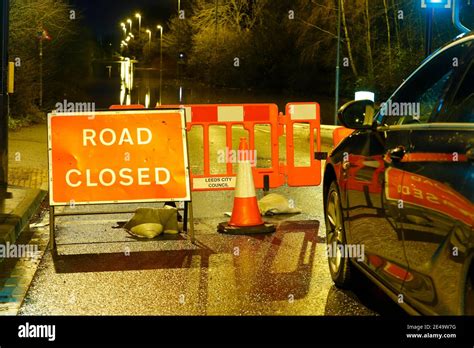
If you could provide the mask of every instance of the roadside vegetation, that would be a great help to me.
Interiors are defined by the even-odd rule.
[[[82,94],[83,78],[88,72],[94,49],[94,44],[90,34],[86,30],[81,28],[79,20],[80,15],[63,0],[10,0],[10,17],[9,60],[15,63],[15,93],[10,96],[10,128],[16,128],[44,120],[46,110],[51,110],[55,103],[66,98],[74,99]],[[40,104],[40,43],[41,39],[43,44],[43,72],[43,100]]]
[[[181,2],[183,13],[174,15],[164,26],[163,51],[166,79],[185,79],[217,88],[240,88],[269,91],[271,95],[286,95],[296,99],[334,98],[337,37],[337,0],[187,0]],[[126,49],[120,49],[116,39],[114,45],[100,46],[80,22],[80,15],[64,0],[11,0],[10,29],[10,60],[16,63],[16,90],[10,101],[11,126],[16,127],[44,119],[46,111],[62,100],[88,100],[85,90],[86,77],[90,76],[94,58],[119,59],[121,55],[137,59],[140,66],[159,68],[160,40],[158,31],[153,31],[153,39],[149,40],[144,28],[129,43]],[[424,58],[425,11],[420,8],[419,0],[340,0],[342,5],[341,28],[341,101],[352,99],[355,90],[361,89],[374,91],[378,101],[384,100],[393,90]],[[451,10],[437,10],[434,22],[433,48],[437,48],[458,34],[451,23]],[[43,45],[43,101],[40,103],[40,45],[42,39]],[[463,16],[464,21],[474,24],[474,19]]]

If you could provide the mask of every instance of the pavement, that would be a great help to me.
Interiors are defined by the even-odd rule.
[[[325,251],[325,238],[321,187],[290,188],[285,186],[273,191],[293,200],[296,206],[302,209],[302,214],[271,217],[265,219],[278,227],[274,234],[245,236],[224,235],[217,232],[217,223],[229,220],[224,214],[232,210],[233,192],[193,192],[196,238],[197,243],[193,244],[182,234],[144,241],[133,238],[120,227],[132,214],[112,214],[62,217],[58,218],[56,237],[58,253],[53,255],[47,247],[49,240],[49,219],[44,208],[27,234],[22,235],[26,243],[37,245],[40,251],[36,258],[11,260],[0,270],[4,289],[8,287],[12,295],[9,302],[0,300],[0,314],[13,315],[375,315],[391,310],[383,295],[365,283],[353,292],[337,289],[330,278]],[[10,154],[15,151],[24,155],[12,169],[12,173],[26,173],[22,180],[29,185],[44,188],[43,170],[47,171],[45,126],[34,126],[11,136]],[[327,138],[333,131],[329,128],[324,130]],[[113,206],[100,206],[101,210],[113,209]],[[92,209],[77,206],[73,209]]]
[[[48,191],[48,169],[47,146],[47,128],[45,124],[38,124],[9,133],[9,185],[18,186],[31,188],[35,188]]]
[[[0,199],[0,245],[5,246],[0,256],[0,315],[14,315],[18,312],[48,242],[46,230],[29,230],[30,220],[36,216],[47,194],[47,166],[45,125],[24,128],[21,132],[11,132],[9,140],[9,173],[8,199]],[[38,253],[23,255],[19,257],[11,257],[5,254],[12,244],[18,246],[17,250],[26,246],[31,247]],[[41,235],[46,233],[46,237]]]

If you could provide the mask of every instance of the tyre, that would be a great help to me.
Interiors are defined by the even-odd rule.
[[[337,287],[344,288],[350,288],[352,283],[354,270],[349,258],[348,259],[340,249],[346,245],[346,237],[344,227],[344,221],[339,191],[336,181],[333,181],[330,186],[326,200],[325,210],[326,232],[327,253],[330,273],[333,281]]]

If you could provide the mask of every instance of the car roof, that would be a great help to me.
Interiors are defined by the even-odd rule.
[[[464,33],[460,35],[450,42],[447,43],[435,51],[423,60],[417,67],[404,81],[396,90],[390,97],[391,98],[408,80],[427,64],[431,60],[442,52],[449,48],[465,42],[467,41],[474,40],[474,30],[468,33]]]
[[[449,48],[470,40],[474,40],[474,30],[467,33],[463,33],[461,34],[451,41],[442,46],[435,51],[423,60],[417,67],[398,87],[390,96],[387,100],[392,99],[395,94],[406,84],[408,80],[427,64],[432,59],[445,50]],[[380,115],[380,109],[373,118],[377,119]]]

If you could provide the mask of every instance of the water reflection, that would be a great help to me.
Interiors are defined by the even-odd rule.
[[[333,113],[329,112],[334,103],[331,98],[313,97],[303,98],[278,91],[261,90],[257,88],[239,88],[217,87],[210,86],[197,81],[185,78],[176,78],[176,67],[164,64],[161,94],[160,99],[160,68],[152,66],[144,66],[143,63],[129,58],[123,57],[119,60],[109,61],[102,61],[98,60],[93,63],[94,74],[88,85],[88,94],[94,99],[97,107],[107,109],[112,105],[118,104],[122,105],[139,104],[152,108],[159,104],[161,99],[163,105],[190,104],[213,104],[217,103],[226,104],[253,103],[276,103],[282,111],[287,102],[292,100],[305,101],[311,101],[316,98],[321,105],[321,117],[329,119]]]
[[[148,108],[149,108],[150,104],[150,89],[148,86],[147,91],[145,95],[145,107]]]
[[[130,58],[125,58],[120,62],[121,66],[121,72],[120,77],[121,77],[120,100],[120,105],[131,105],[131,93],[133,89],[134,81],[134,61],[130,60]]]

